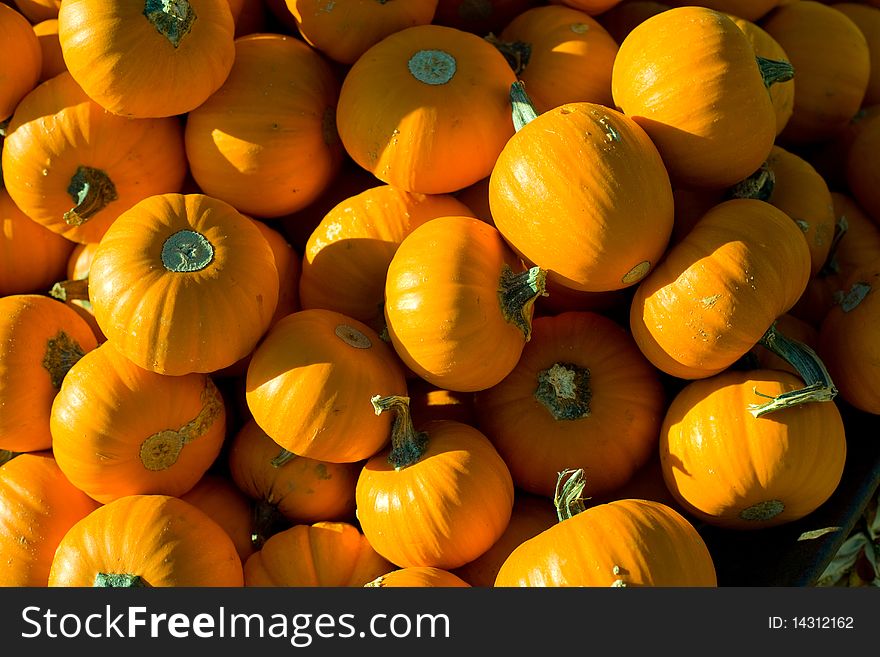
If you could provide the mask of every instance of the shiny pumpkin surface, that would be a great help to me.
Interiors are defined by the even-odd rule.
[[[29,22],[21,13],[11,6],[5,4],[0,6],[0,58],[7,62],[15,62],[15,66],[7,66],[0,78],[0,121],[8,119],[21,99],[37,84],[41,72],[42,54],[38,39]]]
[[[461,588],[471,586],[456,575],[447,570],[431,567],[411,567],[397,569],[380,576],[370,582],[364,586],[377,588],[386,587],[432,587]]]

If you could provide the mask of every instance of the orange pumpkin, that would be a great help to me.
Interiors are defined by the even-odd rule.
[[[220,87],[229,73],[235,57],[233,20],[228,0],[179,0],[173,3],[164,3],[157,0],[135,3],[118,0],[72,0],[62,3],[58,13],[60,43],[64,60],[72,76],[95,102],[114,114],[143,118],[164,117],[183,114],[195,109]]]
[[[847,153],[845,165],[846,179],[850,193],[876,225],[880,226],[880,162],[878,162],[877,153],[880,148],[880,119],[867,122],[854,139]]]
[[[209,471],[188,491],[179,497],[196,507],[220,524],[233,541],[242,563],[258,549],[253,540],[254,528],[254,507],[249,498],[226,476]]]
[[[555,500],[559,522],[515,548],[501,566],[495,581],[495,587],[546,587],[569,586],[609,587],[644,586],[675,587],[716,587],[717,580],[713,559],[702,537],[686,518],[670,507],[650,500],[624,499],[586,508],[581,497],[584,481],[583,471],[564,470],[559,475]]]
[[[692,5],[709,8],[718,11],[737,16],[748,21],[758,21],[772,11],[777,6],[786,3],[790,0],[669,0],[669,4],[673,6],[688,6]]]
[[[530,335],[534,300],[544,291],[544,271],[537,267],[525,271],[496,229],[475,218],[462,216],[446,216],[428,221],[408,234],[400,244],[389,265],[385,286],[385,317],[391,344],[404,363],[417,375],[438,387],[461,392],[478,391],[496,384],[514,368]]]
[[[350,66],[369,48],[391,34],[409,27],[431,23],[439,0],[410,0],[406,2],[363,2],[359,0],[338,0],[329,4],[320,0],[284,0],[295,21],[298,31],[306,42],[331,59]]]
[[[96,339],[88,324],[76,312],[61,302],[42,295],[24,294],[0,297],[0,344],[4,345],[0,356],[0,449],[22,452],[50,449],[52,443],[49,421],[53,402],[69,369],[85,354],[96,347]]]
[[[343,152],[335,127],[335,112],[339,83],[328,63],[302,41],[286,35],[262,33],[238,38],[235,42],[235,63],[221,87],[187,115],[185,133],[186,153],[193,178],[204,193],[227,202],[243,213],[258,217],[276,217],[302,209],[320,195],[338,172]]]
[[[833,2],[830,7],[841,12],[853,21],[865,37],[868,47],[870,59],[868,85],[862,102],[863,106],[870,106],[880,103],[880,6],[872,6],[866,3],[850,2]]]
[[[366,459],[381,449],[387,443],[390,419],[374,415],[368,398],[375,394],[404,394],[407,388],[404,374],[390,347],[368,326],[342,314],[322,309],[307,309],[288,315],[274,325],[253,353],[246,375],[246,401],[256,423],[281,447],[295,454],[318,460],[345,463]]]
[[[598,15],[617,5],[622,0],[551,0],[551,4],[560,4],[577,9],[591,15]]]
[[[42,54],[41,74],[39,79],[41,82],[49,79],[67,70],[62,55],[58,33],[58,22],[57,17],[52,17],[33,24],[33,30],[37,36]]]
[[[385,325],[383,310],[386,274],[395,251],[406,235],[427,221],[440,216],[472,214],[468,207],[448,194],[430,195],[411,193],[386,185],[379,185],[345,199],[326,214],[311,234],[305,246],[299,290],[303,308],[325,308],[350,316],[381,332]]]
[[[395,32],[367,50],[348,70],[341,88],[337,110],[337,128],[344,147],[354,161],[384,182],[406,191],[432,194],[453,192],[488,176],[500,151],[513,132],[506,92],[515,80],[515,75],[500,52],[479,36],[452,28],[436,25],[419,25]]]
[[[579,291],[602,292],[625,288],[640,281],[660,259],[667,245],[673,224],[673,200],[669,177],[658,150],[635,121],[612,109],[595,103],[569,103],[537,116],[518,82],[510,92],[518,131],[504,147],[492,171],[489,186],[490,207],[495,226],[517,253],[528,262],[547,270],[550,280]]]
[[[13,113],[20,100],[38,84],[42,68],[42,53],[38,39],[32,28],[31,24],[23,14],[7,4],[0,4],[0,59],[7,63],[0,84],[0,122],[8,119]]]
[[[397,569],[381,575],[365,585],[365,587],[377,588],[382,587],[426,587],[461,588],[471,586],[461,578],[447,570],[431,567],[411,567]]]
[[[279,282],[273,251],[254,223],[223,201],[200,194],[164,194],[145,199],[117,218],[101,241],[90,268],[89,295],[99,327],[126,357],[147,370],[170,375],[215,371],[228,366],[249,354],[267,329],[277,306]]]
[[[187,169],[182,127],[176,118],[148,119],[130,119],[110,114],[89,98],[69,73],[65,72],[41,84],[24,98],[10,121],[2,155],[3,176],[7,190],[18,207],[34,220],[76,242],[98,242],[115,219],[140,201],[154,194],[176,192],[182,187]]]
[[[193,505],[176,497],[160,495],[134,495],[118,499],[100,507],[75,524],[63,537],[55,554],[49,575],[48,586],[55,587],[239,587],[243,585],[242,565],[232,540],[221,526]]]
[[[819,335],[818,329],[810,323],[787,312],[776,319],[775,326],[782,334],[803,344],[814,350],[818,349]],[[778,369],[787,371],[798,376],[796,367],[763,345],[759,344],[750,350],[749,354],[754,357],[754,365],[756,369]]]
[[[727,15],[708,8],[686,6],[671,9],[650,17],[631,31],[621,44],[612,71],[612,92],[615,106],[645,129],[656,145],[674,183],[706,187],[719,187],[732,185],[755,171],[767,157],[776,137],[776,115],[766,88],[777,76],[765,78],[748,38]],[[791,76],[791,66],[774,64],[783,80]]]
[[[391,410],[395,416],[390,448],[369,459],[360,473],[356,488],[357,517],[365,535],[377,552],[399,567],[427,566],[450,570],[472,561],[485,552],[500,538],[509,522],[513,504],[514,488],[508,468],[488,439],[478,430],[469,425],[449,420],[438,420],[424,424],[417,430],[412,422],[406,397],[376,397],[371,400],[377,413],[383,415]]]
[[[687,384],[670,403],[660,436],[660,457],[664,478],[670,491],[688,512],[706,523],[732,529],[760,529],[790,522],[811,513],[829,498],[836,488],[842,475],[846,453],[846,443],[842,418],[835,402],[808,403],[776,412],[770,417],[756,417],[749,411],[767,398],[798,389],[803,383],[791,373],[778,370],[731,371]]]
[[[297,525],[273,535],[244,564],[244,584],[249,587],[362,587],[394,566],[375,551],[366,538],[354,525],[344,522],[318,522],[311,525]]]
[[[654,0],[626,0],[616,4],[611,8],[597,16],[598,22],[605,28],[619,45],[633,29],[647,18],[672,8],[669,2],[658,2]]]
[[[158,374],[135,365],[116,349],[113,341],[107,341],[83,356],[68,372],[53,403],[50,424],[53,450],[59,466],[72,483],[98,501],[105,503],[126,495],[143,494],[182,495],[195,485],[218,456],[225,435],[226,413],[224,400],[210,378],[198,373],[176,376]]]
[[[504,459],[519,489],[548,497],[553,495],[556,475],[570,464],[585,471],[587,478],[586,494],[591,497],[604,494],[622,485],[647,461],[654,450],[665,407],[665,396],[658,372],[647,360],[624,329],[611,319],[596,313],[570,311],[553,316],[536,318],[533,323],[533,334],[514,370],[500,383],[477,394],[476,405],[481,430],[488,436]]]
[[[71,484],[58,467],[49,451],[19,455],[0,467],[0,561],[4,566],[0,571],[0,587],[45,587],[56,548],[64,535],[73,525],[99,506],[97,502]]]

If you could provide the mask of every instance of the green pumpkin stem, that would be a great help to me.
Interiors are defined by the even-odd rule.
[[[299,457],[298,455],[286,449],[281,448],[280,453],[269,462],[273,468],[278,468],[282,467],[294,459]]]
[[[558,474],[554,497],[554,505],[557,511],[557,517],[560,522],[569,519],[586,510],[583,493],[586,483],[585,471],[581,468],[576,469],[566,469]]]
[[[498,38],[492,32],[483,38],[493,46],[504,56],[512,70],[518,77],[525,70],[530,60],[531,54],[531,48],[530,44],[519,41],[505,41]]]
[[[111,202],[119,198],[114,184],[106,172],[102,170],[86,166],[79,166],[70,181],[67,191],[76,204],[73,208],[64,213],[63,218],[69,226],[80,226],[105,207]]]
[[[87,277],[82,279],[73,279],[56,282],[49,292],[50,296],[61,301],[69,301],[74,300],[85,301],[89,301],[89,281]]]
[[[832,401],[838,392],[824,364],[812,348],[801,342],[787,337],[778,331],[774,322],[758,342],[760,344],[792,365],[807,385],[802,388],[784,393],[773,397],[754,391],[760,396],[771,400],[763,404],[750,404],[748,410],[754,417],[760,417],[772,412],[806,403]]]
[[[850,312],[860,305],[873,288],[870,284],[862,281],[856,281],[851,285],[850,289],[845,292],[841,290],[834,293],[834,302],[846,313]]]
[[[767,88],[774,84],[786,82],[792,80],[795,74],[794,68],[790,62],[779,60],[771,60],[757,55],[756,60],[764,83]]]
[[[98,573],[95,578],[93,587],[104,588],[148,588],[149,584],[138,575],[109,573]]]
[[[175,49],[179,46],[183,38],[190,32],[193,23],[197,17],[193,8],[187,0],[145,0],[143,15],[153,24],[157,31],[165,37]]]
[[[392,411],[396,412],[391,431],[391,448],[388,458],[389,463],[399,470],[417,462],[424,453],[427,445],[428,436],[426,432],[417,431],[413,424],[409,405],[410,401],[409,397],[396,395],[388,396],[376,395],[370,399],[377,416],[384,412]]]
[[[840,273],[840,266],[837,257],[837,252],[842,239],[849,229],[848,222],[845,215],[841,215],[835,224],[835,229],[830,248],[824,264],[818,273],[819,277],[826,277]]]
[[[755,199],[768,202],[772,195],[775,187],[775,173],[768,163],[764,162],[758,170],[743,180],[728,189],[727,198],[748,199]]]
[[[553,418],[560,421],[581,419],[591,416],[590,404],[592,396],[592,391],[590,385],[590,370],[571,363],[558,362],[538,373],[538,384],[533,395],[550,413]]]
[[[251,543],[255,550],[260,550],[268,538],[288,528],[293,524],[283,514],[279,509],[277,504],[268,499],[263,499],[256,503],[253,508],[253,520],[252,525],[253,531],[251,535]]]
[[[10,461],[14,458],[20,454],[10,450],[0,449],[0,466]]]
[[[518,80],[511,85],[509,97],[512,107],[512,116],[514,127],[517,132],[523,128],[526,124],[538,117],[537,110],[525,90],[522,80]]]
[[[527,342],[531,336],[531,319],[534,302],[540,296],[546,296],[546,271],[538,267],[533,267],[524,272],[514,273],[509,266],[505,265],[499,282],[498,297],[504,319],[517,326],[522,332]]]

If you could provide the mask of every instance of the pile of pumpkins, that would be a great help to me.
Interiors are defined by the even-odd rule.
[[[718,586],[716,566],[698,527],[754,532],[806,517],[831,497],[843,476],[847,444],[842,405],[872,417],[880,409],[880,127],[880,5],[877,0],[825,3],[814,0],[553,0],[364,2],[351,0],[7,0],[0,7],[0,108],[3,186],[0,195],[0,585],[22,586]]]

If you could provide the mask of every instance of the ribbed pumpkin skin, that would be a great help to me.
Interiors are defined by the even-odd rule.
[[[393,33],[409,27],[431,23],[439,0],[410,0],[406,2],[396,2],[352,0],[340,0],[330,3],[320,0],[284,0],[295,21],[296,26],[305,41],[331,59],[344,64],[353,64],[367,49]]]
[[[336,205],[324,216],[309,237],[304,250],[299,291],[303,308],[323,308],[343,313],[365,323],[380,333],[385,324],[383,312],[385,280],[389,264],[398,246],[410,232],[427,221],[442,216],[458,215],[467,216],[474,215],[470,209],[449,194],[428,195],[406,192],[389,185],[379,185],[349,197]]]
[[[655,450],[665,405],[665,398],[659,376],[621,326],[604,316],[589,312],[566,312],[555,316],[535,318],[533,325],[533,335],[516,367],[501,383],[477,394],[476,408],[479,415],[479,426],[493,442],[509,467],[515,483],[522,490],[552,498],[558,473],[568,467],[585,469],[587,483],[583,493],[590,497],[607,493],[624,484]]]
[[[404,29],[389,36],[366,51],[348,71],[341,88],[336,117],[339,135],[346,150],[355,162],[384,182],[406,191],[435,194],[459,190],[489,175],[495,160],[513,131],[507,98],[509,87],[517,79],[502,54],[477,35],[438,25],[423,25]],[[411,73],[410,67],[429,82],[422,82]],[[454,71],[451,79],[443,83],[448,73]]]
[[[77,522],[100,505],[71,484],[58,467],[49,451],[20,454],[0,468],[0,564],[0,587],[46,587],[55,550],[65,533]]]
[[[717,204],[705,214],[679,243],[669,249],[663,261],[636,289],[630,309],[630,326],[633,337],[645,356],[657,367],[670,375],[686,379],[698,379],[716,374],[732,364],[756,344],[776,318],[788,311],[804,292],[810,271],[810,253],[800,229],[785,213],[766,202],[752,199],[734,199]]]
[[[42,64],[42,52],[37,38],[28,19],[13,7],[3,3],[0,7],[0,60],[15,65],[7,65],[0,80],[0,122],[12,115],[18,103],[38,83]]]
[[[501,42],[526,44],[529,50],[523,69],[518,76],[523,82],[531,99],[539,113],[570,102],[591,102],[611,107],[613,103],[611,95],[611,73],[618,45],[599,22],[584,12],[568,7],[548,5],[530,9],[520,14],[506,26],[499,36]]]
[[[126,495],[141,494],[182,495],[194,486],[218,456],[225,435],[226,411],[222,396],[207,375],[195,373],[171,377],[146,370],[130,362],[109,340],[82,357],[68,373],[53,404],[50,422],[55,458],[71,482],[97,500],[105,503]]]
[[[513,503],[513,484],[508,468],[488,439],[474,427],[454,421],[436,420],[417,428],[428,434],[427,447],[418,461],[398,470],[388,461],[388,451],[383,451],[367,461],[358,479],[356,490],[357,515],[364,533],[376,551],[399,567],[425,566],[453,569],[471,561],[488,550],[500,537],[509,521]]]
[[[392,345],[402,360],[414,373],[437,386],[454,391],[470,392],[491,387],[505,377],[516,365],[526,341],[523,330],[505,319],[498,293],[505,265],[515,273],[522,272],[522,266],[496,229],[473,217],[450,216],[435,218],[411,232],[400,244],[389,265],[385,285],[385,317]]]
[[[862,107],[869,107],[880,103],[880,6],[872,6],[855,2],[833,2],[830,7],[841,12],[853,21],[865,36],[868,45],[870,58],[870,75]]]
[[[413,567],[393,570],[364,585],[368,587],[433,587],[458,588],[469,587],[469,584],[456,575],[446,570],[432,567]]]
[[[382,448],[388,440],[390,421],[387,416],[377,416],[370,403],[371,396],[405,394],[406,383],[403,371],[393,352],[372,329],[354,319],[333,311],[310,309],[294,313],[276,323],[253,353],[246,376],[246,401],[255,421],[277,443],[292,453],[318,460],[345,463],[366,459]]]
[[[153,0],[138,2],[123,0],[69,0],[58,10],[59,36],[64,60],[71,74],[93,100],[113,114],[142,118],[181,115],[196,108],[218,89],[228,75],[234,60],[234,24],[228,0],[188,0],[171,6],[178,13],[188,4],[197,17],[176,45],[145,15],[147,11],[161,8],[162,4]],[[170,21],[178,30],[177,21]]]
[[[589,508],[557,524],[517,547],[502,565],[495,580],[495,587],[599,587],[622,586],[689,587],[713,587],[717,585],[714,563],[706,545],[694,527],[681,515],[666,505],[646,500],[624,499]]]
[[[311,525],[297,525],[273,535],[266,542],[261,549],[248,559],[244,567],[245,587],[362,587],[375,578],[391,569],[393,565],[375,551],[366,538],[355,526],[344,522],[318,522]]]
[[[259,229],[227,203],[201,194],[165,194],[147,198],[116,219],[97,249],[90,269],[89,294],[97,322],[106,336],[131,360],[142,367],[162,374],[179,375],[194,372],[213,372],[230,365],[249,354],[270,324],[277,304],[279,281],[273,253]],[[183,272],[170,269],[177,261],[172,237],[181,231],[198,233],[213,247],[212,259],[201,269]]]
[[[652,16],[631,31],[620,46],[612,74],[612,92],[615,105],[644,128],[656,145],[674,183],[710,187],[719,187],[734,184],[757,169],[767,156],[776,136],[775,113],[749,41],[740,29],[725,14],[701,7],[678,7]]]
[[[787,523],[809,514],[829,498],[841,480],[846,454],[846,443],[842,418],[834,402],[813,402],[782,410],[756,419],[748,410],[748,405],[767,401],[759,393],[773,396],[803,387],[803,382],[791,373],[775,370],[727,371],[713,377],[690,383],[680,391],[669,407],[660,436],[661,467],[668,489],[689,513],[710,524],[733,529],[759,529]]]
[[[258,217],[276,217],[300,210],[317,198],[330,183],[339,169],[343,153],[334,124],[334,113],[339,91],[339,83],[328,63],[305,43],[290,36],[277,34],[255,34],[238,38],[235,43],[235,62],[223,85],[203,103],[188,114],[185,131],[186,151],[193,177],[204,193],[228,202],[241,212]]]
[[[521,128],[506,144],[493,169],[489,183],[489,201],[493,222],[508,243],[527,261],[548,270],[548,280],[576,290],[598,292],[621,289],[637,283],[657,263],[667,246],[673,223],[673,200],[669,177],[657,149],[639,125],[621,113],[594,103],[570,103],[541,114]]]
[[[240,587],[243,583],[242,565],[232,541],[220,525],[194,506],[175,497],[160,495],[133,495],[103,505],[74,525],[61,541],[51,567],[48,585],[54,587],[93,587],[98,573],[138,575],[149,587]]]
[[[69,368],[84,354],[95,348],[97,341],[88,323],[71,308],[60,302],[43,295],[28,294],[0,297],[0,344],[3,348],[0,358],[0,449],[18,452],[26,452],[50,449],[52,442],[49,421],[53,401]]]
[[[69,239],[81,243],[98,242],[115,219],[138,202],[152,195],[180,191],[187,171],[182,128],[178,118],[132,119],[113,115],[91,100],[71,76],[65,72],[39,85],[22,100],[11,120],[3,148],[2,161],[5,186],[18,207],[34,220]],[[111,181],[116,197],[95,211],[83,212],[81,222],[65,220],[65,213],[77,207],[77,201],[69,190],[81,166],[102,171]]]

